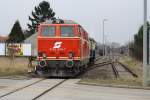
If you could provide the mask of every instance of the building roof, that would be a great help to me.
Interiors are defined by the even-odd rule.
[[[0,36],[0,43],[2,43],[6,42],[6,40],[10,37],[6,36]]]

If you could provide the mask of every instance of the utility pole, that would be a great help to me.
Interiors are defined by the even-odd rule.
[[[105,21],[107,21],[107,19],[103,19],[103,56],[105,56]]]
[[[150,85],[148,81],[149,81],[149,75],[150,77],[149,72],[150,68],[149,67],[149,63],[148,59],[149,55],[148,46],[148,42],[146,41],[149,41],[147,37],[148,36],[147,33],[147,0],[144,0],[144,19],[143,34],[143,86],[147,86]]]
[[[107,35],[104,34],[105,39],[104,37],[105,49],[105,54],[107,57],[108,53],[108,44]]]

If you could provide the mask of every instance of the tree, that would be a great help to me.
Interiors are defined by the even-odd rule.
[[[17,20],[14,25],[9,35],[9,37],[7,41],[5,42],[10,43],[18,43],[22,42],[25,38],[23,33],[22,30],[22,29],[18,20]]]
[[[139,29],[138,33],[134,35],[134,42],[130,44],[130,51],[133,57],[134,57],[139,60],[142,60],[143,58],[143,24]],[[149,40],[149,34],[150,26],[148,22],[147,21],[148,28],[147,32],[147,36],[148,38],[147,39]],[[149,42],[148,43],[148,50],[149,48]]]
[[[29,31],[28,29],[29,33],[34,34],[37,30],[37,26],[40,24],[38,23],[45,22],[47,20],[52,20],[50,21],[55,22],[56,18],[54,17],[55,15],[55,11],[54,13],[51,7],[50,9],[50,5],[49,2],[45,1],[42,1],[38,6],[34,8],[34,11],[32,11],[32,16],[33,17],[29,16],[29,20],[31,21],[31,24],[27,24]]]

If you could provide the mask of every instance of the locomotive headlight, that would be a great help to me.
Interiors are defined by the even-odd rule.
[[[45,60],[41,60],[40,62],[39,60],[39,66],[43,68],[43,67],[47,66],[47,64]]]
[[[74,65],[74,61],[73,60],[70,60],[66,61],[66,67],[68,68],[72,68]]]
[[[73,52],[69,52],[68,56],[70,60],[71,59],[74,57],[74,53]]]

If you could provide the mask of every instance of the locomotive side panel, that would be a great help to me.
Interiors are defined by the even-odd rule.
[[[80,26],[81,40],[81,50],[82,60],[86,61],[85,62],[84,64],[87,64],[89,62],[90,54],[90,48],[88,39],[88,35],[86,31],[81,27]]]

